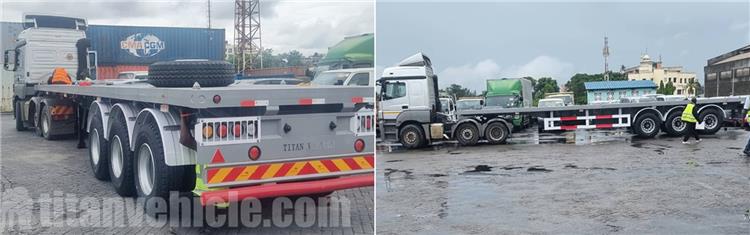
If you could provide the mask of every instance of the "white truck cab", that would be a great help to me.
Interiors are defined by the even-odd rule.
[[[438,96],[437,77],[433,72],[430,59],[422,53],[418,53],[403,60],[396,66],[384,69],[382,76],[379,80],[380,91],[379,112],[384,130],[381,132],[385,138],[398,140],[407,147],[417,147],[427,144],[430,138],[424,139],[424,133],[430,133],[436,139],[442,139],[443,133],[442,122],[449,117],[441,112],[441,103]]]

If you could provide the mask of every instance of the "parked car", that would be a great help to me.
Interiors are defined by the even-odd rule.
[[[374,68],[355,68],[353,69],[349,69],[331,70],[322,72],[318,74],[312,79],[311,84],[314,85],[335,85],[358,86],[374,86]]]
[[[148,77],[148,71],[123,71],[118,74],[117,79],[127,79],[146,80]]]
[[[304,80],[293,78],[263,78],[259,79],[255,79],[243,80],[242,83],[257,85],[297,85],[304,82],[302,81]]]

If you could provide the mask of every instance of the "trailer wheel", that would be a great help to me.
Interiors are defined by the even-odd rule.
[[[643,138],[651,138],[657,135],[660,131],[661,122],[659,118],[655,114],[651,113],[646,113],[639,116],[636,120],[633,127],[634,133]]]
[[[508,137],[509,132],[507,128],[503,123],[499,122],[495,122],[488,125],[485,130],[485,137],[490,144],[500,144],[505,143]]]
[[[109,152],[108,149],[109,145],[104,137],[103,126],[101,118],[97,111],[92,118],[90,125],[91,125],[91,130],[89,134],[89,159],[95,178],[99,180],[109,180],[110,175],[109,168],[109,160],[107,157]]]
[[[419,126],[413,124],[409,124],[401,128],[399,136],[400,141],[403,146],[410,149],[418,148],[423,146],[424,135],[423,132]]]
[[[683,136],[686,130],[686,126],[685,123],[681,120],[681,116],[682,112],[671,112],[673,113],[669,114],[664,124],[664,131],[668,133],[671,136]]]
[[[457,140],[461,145],[465,146],[469,146],[476,145],[479,139],[479,132],[477,126],[472,123],[466,123],[459,125],[454,134]]]
[[[16,129],[18,131],[25,131],[26,129],[25,125],[24,125],[22,112],[21,105],[20,101],[15,101],[14,104],[14,113]]]
[[[712,135],[720,130],[724,120],[724,118],[721,112],[715,109],[707,109],[703,111],[699,114],[700,119],[705,125],[705,130],[697,130],[698,134],[708,135]]]
[[[111,182],[114,187],[116,192],[121,196],[130,196],[134,195],[133,166],[133,153],[130,149],[130,140],[125,122],[120,114],[111,113],[114,117],[110,131],[109,140],[109,148],[110,152],[109,157],[110,168],[109,170]]]
[[[202,87],[215,87],[226,86],[234,83],[234,73],[232,64],[223,61],[170,61],[166,62],[157,62],[149,66],[149,71],[148,82],[154,86],[159,87],[192,87],[197,82]]]
[[[147,214],[154,217],[156,214],[153,207],[153,202],[159,197],[169,203],[169,195],[170,191],[180,191],[185,185],[185,181],[190,180],[194,182],[196,178],[184,178],[186,170],[195,170],[193,165],[183,166],[168,166],[165,161],[163,143],[159,134],[158,129],[153,120],[146,120],[144,124],[145,125],[137,135],[135,148],[136,156],[134,160],[136,177],[135,186],[138,197],[143,197],[145,202],[143,206]]]

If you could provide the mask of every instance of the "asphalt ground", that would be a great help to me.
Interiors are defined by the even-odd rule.
[[[338,223],[315,220],[313,224],[297,222],[294,216],[316,214],[310,213],[309,208],[293,206],[292,208],[272,209],[273,201],[262,201],[259,215],[263,222],[256,225],[239,223],[236,227],[227,222],[215,227],[202,220],[198,222],[199,226],[192,224],[186,226],[169,222],[160,222],[137,211],[127,211],[127,208],[142,208],[131,198],[122,198],[116,194],[109,182],[101,181],[94,178],[88,161],[88,149],[76,149],[76,139],[48,141],[34,135],[32,131],[16,132],[12,115],[2,114],[0,118],[0,185],[2,189],[0,231],[5,233],[46,234],[79,234],[83,233],[104,234],[200,234],[204,233],[219,234],[257,233],[266,234],[372,234],[374,229],[373,194],[373,187],[353,189],[334,192],[329,199],[338,199],[337,207],[333,208],[340,214]],[[104,201],[118,201],[125,206],[126,211],[109,211]],[[71,206],[58,207],[60,201],[66,201],[69,197],[72,201]],[[279,223],[273,219],[285,216],[296,221],[283,220]],[[217,214],[226,216],[229,212],[219,210]],[[327,204],[317,210],[326,210]],[[99,219],[91,223],[89,218]],[[291,203],[296,203],[300,200],[294,199]],[[141,221],[133,224],[129,221]],[[15,218],[20,220],[11,220],[7,218]]]
[[[680,138],[660,136],[654,139],[625,139],[593,144],[532,144],[484,145],[469,147],[448,146],[405,151],[379,152],[377,158],[376,190],[377,234],[673,234],[750,234],[750,158],[740,154],[750,135],[745,130],[731,129],[721,131],[713,136],[704,136],[701,143],[682,144]]]

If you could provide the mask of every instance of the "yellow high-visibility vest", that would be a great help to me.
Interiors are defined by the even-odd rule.
[[[694,104],[690,103],[691,104],[687,104],[687,105],[683,111],[681,118],[682,121],[685,122],[695,123],[698,121],[692,113],[693,110],[695,106]]]
[[[746,122],[750,123],[750,110],[748,110],[748,111],[745,118]]]

